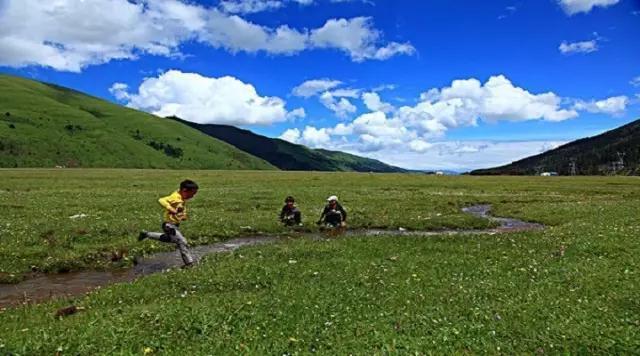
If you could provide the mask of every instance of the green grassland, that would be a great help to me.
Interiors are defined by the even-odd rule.
[[[0,224],[0,271],[17,274],[31,269],[50,270],[94,267],[113,268],[102,256],[114,249],[128,249],[131,255],[170,248],[152,241],[136,242],[137,230],[157,227],[160,212],[155,199],[171,191],[182,178],[194,178],[203,188],[190,204],[192,220],[184,224],[184,235],[195,245],[215,241],[254,230],[272,233],[286,232],[274,221],[283,198],[290,193],[297,197],[307,224],[316,219],[327,195],[337,193],[350,213],[350,226],[425,229],[488,227],[489,222],[459,213],[461,207],[476,203],[492,203],[495,214],[548,224],[546,230],[494,235],[447,235],[425,238],[410,237],[334,238],[318,241],[292,237],[272,245],[244,248],[232,253],[208,256],[193,270],[176,270],[105,288],[87,296],[0,311],[0,353],[19,354],[145,354],[300,354],[477,353],[504,354],[541,353],[625,354],[640,352],[640,225],[637,220],[640,203],[636,177],[439,177],[419,175],[332,173],[105,170],[0,170],[0,208],[5,219]],[[52,317],[56,309],[74,303],[86,310],[62,319]],[[89,216],[81,219],[68,219],[81,212]]]
[[[113,104],[70,89],[11,76],[0,74],[0,167],[53,167],[57,166],[80,167],[165,168],[198,169],[277,169],[269,163],[240,150],[230,145],[177,122]]]

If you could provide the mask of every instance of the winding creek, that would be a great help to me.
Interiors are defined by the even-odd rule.
[[[174,251],[158,253],[140,258],[135,266],[127,270],[87,271],[73,272],[61,274],[41,274],[17,284],[0,284],[0,308],[14,306],[27,303],[36,303],[59,297],[81,295],[97,288],[117,283],[130,282],[142,276],[160,272],[183,265],[178,253]],[[406,230],[362,229],[346,230],[339,236],[411,236],[424,237],[440,235],[469,234],[491,234],[539,230],[544,229],[543,225],[510,218],[494,217],[490,215],[491,205],[475,205],[462,209],[465,213],[497,222],[499,226],[495,228],[476,230],[454,230],[422,231]],[[198,258],[211,254],[232,251],[244,246],[253,246],[277,242],[278,237],[263,235],[256,235],[236,238],[218,243],[193,247],[191,251]],[[318,239],[326,238],[326,233],[315,232],[311,233],[297,233],[296,236]]]

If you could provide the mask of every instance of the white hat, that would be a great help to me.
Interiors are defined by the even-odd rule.
[[[334,195],[330,196],[328,199],[327,197],[327,201],[338,201],[338,197]]]

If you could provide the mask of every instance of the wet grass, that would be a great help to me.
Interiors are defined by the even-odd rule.
[[[640,202],[636,178],[583,178],[433,177],[406,175],[128,171],[54,171],[2,171],[0,203],[26,206],[6,220],[17,229],[3,231],[0,262],[3,273],[23,271],[33,264],[82,268],[110,258],[112,249],[127,248],[129,255],[163,247],[150,242],[136,243],[134,233],[142,226],[157,226],[156,197],[171,190],[182,177],[192,177],[204,187],[191,205],[193,220],[184,228],[187,238],[202,243],[238,234],[246,227],[268,232],[283,232],[274,219],[283,196],[295,194],[309,222],[315,220],[325,195],[338,194],[351,214],[351,226],[403,227],[421,229],[485,227],[487,222],[460,214],[459,207],[476,203],[493,203],[495,214],[545,223],[550,226],[542,231],[486,236],[339,238],[322,241],[290,239],[274,245],[245,248],[232,253],[208,256],[199,267],[150,276],[129,284],[112,286],[83,297],[8,310],[0,312],[0,353],[35,354],[157,353],[162,354],[289,354],[318,352],[324,354],[449,353],[580,353],[619,354],[640,352],[640,225],[637,220]],[[74,303],[86,309],[61,319],[53,317],[57,309]],[[79,212],[89,215],[83,219],[68,219]]]

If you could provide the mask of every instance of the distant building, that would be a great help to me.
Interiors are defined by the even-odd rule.
[[[560,175],[556,172],[544,172],[539,175],[541,176],[556,176]]]
[[[436,170],[435,175],[442,176],[440,175],[444,175],[446,174],[442,171],[437,171]]]

